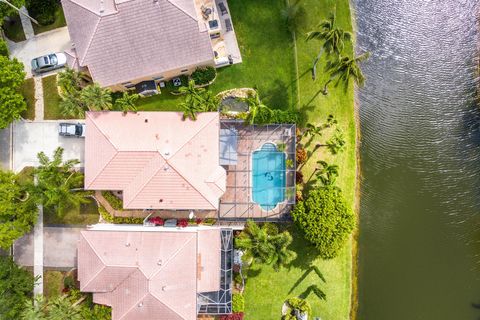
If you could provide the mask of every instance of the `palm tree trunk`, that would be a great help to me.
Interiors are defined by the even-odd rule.
[[[319,53],[315,59],[314,60],[312,68],[312,80],[315,81],[316,79],[316,66],[322,54],[324,49],[322,48],[324,47],[322,47]]]

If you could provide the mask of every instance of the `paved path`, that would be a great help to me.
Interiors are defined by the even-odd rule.
[[[33,244],[34,250],[33,254],[34,258],[34,276],[39,279],[35,285],[34,290],[34,295],[43,294],[43,274],[44,252],[44,247],[43,224],[43,209],[42,205],[38,205],[38,218],[37,222],[34,227],[34,233],[33,235],[34,239]]]
[[[35,98],[36,99],[35,104],[35,121],[42,121],[44,118],[44,107],[43,90],[43,86],[42,79],[39,75],[34,77]]]
[[[20,9],[20,16],[21,22],[25,35],[25,37],[27,40],[32,38],[35,36],[31,20],[24,14],[27,14],[28,16],[28,12],[27,10],[23,5]]]
[[[12,126],[11,125],[4,129],[0,129],[0,168],[6,170],[10,170],[11,168],[12,146],[11,142],[12,130]]]
[[[85,230],[85,227],[76,226],[74,227],[43,227],[43,268],[56,268],[69,269],[77,267],[77,245],[80,238],[80,234],[81,230]],[[33,258],[35,250],[34,247],[34,232],[32,232],[15,241],[14,248],[14,259],[16,263],[22,266],[32,266],[34,263]]]

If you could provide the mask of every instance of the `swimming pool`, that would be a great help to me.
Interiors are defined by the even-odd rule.
[[[285,189],[286,157],[285,153],[278,150],[275,144],[271,143],[265,143],[260,149],[253,152],[252,157],[252,197],[254,202],[260,205],[263,210],[271,210],[276,207],[277,204],[285,200]]]

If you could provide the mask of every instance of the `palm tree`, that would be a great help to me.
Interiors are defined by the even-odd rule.
[[[305,136],[310,136],[310,139],[312,139],[316,136],[321,136],[323,130],[331,127],[336,124],[337,124],[337,120],[335,118],[332,114],[328,114],[326,122],[318,126],[315,126],[317,125],[311,123],[307,123],[304,133]]]
[[[31,300],[26,300],[24,306],[21,316],[21,320],[44,320],[46,319],[45,315],[46,301],[43,295],[38,295],[36,296],[35,296],[33,301]]]
[[[335,184],[336,179],[338,176],[338,165],[331,165],[324,161],[320,160],[316,162],[322,167],[319,167],[315,168],[316,175],[319,181],[325,186],[331,186]]]
[[[127,92],[123,92],[123,95],[115,101],[115,109],[118,110],[122,111],[125,113],[129,111],[137,111],[136,105],[136,101],[139,99],[139,95],[135,93],[130,94]]]
[[[74,303],[70,298],[63,296],[58,296],[49,300],[48,307],[48,316],[47,320],[62,320],[66,319],[73,320],[82,320],[83,318],[80,312],[80,306]]]
[[[292,34],[296,32],[305,22],[305,10],[300,4],[300,0],[295,1],[287,4],[287,6],[283,9],[281,13],[286,22],[287,28]]]
[[[262,103],[257,92],[255,94],[244,99],[244,101],[248,104],[249,108],[249,110],[247,116],[245,120],[249,125],[252,125],[256,123],[256,120],[260,113],[265,112],[271,112],[271,111],[267,106]]]
[[[218,111],[220,101],[218,97],[208,90],[207,90],[202,93],[203,104],[203,108],[205,112]]]
[[[110,89],[106,88],[101,88],[99,84],[95,83],[84,88],[81,92],[81,99],[88,108],[89,110],[93,111],[110,110],[112,107],[112,99]]]
[[[81,163],[76,159],[63,161],[63,148],[59,147],[54,151],[52,160],[42,152],[37,155],[40,165],[35,169],[34,173],[37,178],[37,184],[34,190],[35,196],[38,202],[42,204],[46,207],[52,207],[58,209],[57,214],[62,214],[66,208],[72,205],[78,207],[80,204],[88,202],[83,194],[73,191],[83,184],[83,175],[74,170],[75,165]]]
[[[352,34],[336,26],[336,17],[334,13],[328,19],[320,22],[316,30],[311,31],[307,33],[307,41],[314,39],[324,41],[323,47],[328,54],[337,53],[335,54],[340,54],[345,46],[345,42],[350,42],[352,38]]]
[[[72,93],[72,92],[81,90],[81,80],[82,80],[80,72],[78,72],[70,68],[66,68],[64,71],[59,73],[58,76],[57,83],[58,85],[61,89],[63,93]]]
[[[338,153],[343,151],[345,147],[346,143],[346,141],[343,133],[340,129],[336,129],[334,135],[328,140],[326,144],[329,150],[333,155],[338,154]]]
[[[344,56],[344,57],[339,55],[337,59],[327,64],[327,71],[330,72],[331,79],[338,78],[336,85],[343,81],[346,90],[352,78],[359,87],[364,85],[365,78],[359,66],[359,63],[369,58],[370,54],[371,53],[367,52],[359,56],[355,57]]]
[[[82,100],[80,95],[80,91],[74,91],[70,92],[66,90],[62,95],[62,101],[60,101],[59,105],[61,112],[64,116],[71,116],[81,118],[85,118],[85,105]]]
[[[235,240],[236,247],[244,251],[245,257],[257,261],[261,263],[272,264],[275,269],[278,270],[280,266],[285,266],[287,265],[296,258],[296,253],[288,248],[292,241],[291,235],[286,231],[279,233],[279,232],[275,225],[268,223],[263,224],[261,227],[251,220],[247,220],[246,227],[239,236]]]
[[[184,120],[188,118],[194,121],[197,119],[197,113],[201,112],[205,110],[203,104],[203,99],[202,95],[205,90],[204,88],[197,88],[194,81],[190,80],[187,86],[183,86],[179,88],[179,92],[185,95],[184,101],[180,104],[184,111],[183,118]]]

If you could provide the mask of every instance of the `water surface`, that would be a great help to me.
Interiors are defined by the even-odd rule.
[[[367,80],[365,88],[359,91],[361,131],[361,162],[362,166],[359,281],[359,320],[397,320],[414,319],[437,320],[475,320],[480,318],[480,309],[475,309],[471,304],[480,302],[480,112],[475,103],[477,36],[476,16],[480,7],[477,0],[354,0],[357,29],[357,52],[371,51],[372,57],[363,67]]]

